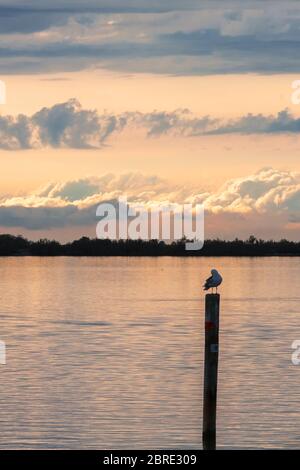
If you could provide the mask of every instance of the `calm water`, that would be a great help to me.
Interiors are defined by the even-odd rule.
[[[7,344],[7,365],[0,366],[1,377],[0,396],[0,448],[128,448],[201,448],[203,349],[203,294],[199,288],[212,267],[219,268],[223,276],[221,315],[221,339],[218,418],[218,448],[300,448],[300,368],[291,364],[291,342],[300,338],[300,261],[294,258],[251,259],[223,258],[219,259],[65,258],[1,258],[0,263],[0,338]]]

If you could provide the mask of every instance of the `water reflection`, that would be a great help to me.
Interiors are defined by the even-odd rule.
[[[201,448],[203,340],[203,294],[200,286],[212,267],[218,268],[223,275],[221,317],[221,340],[218,421],[218,448],[278,447],[299,448],[300,419],[298,415],[300,400],[297,390],[300,368],[292,365],[290,345],[294,339],[300,339],[299,314],[300,309],[298,287],[300,279],[300,267],[296,258],[246,259],[115,258],[2,258],[0,262],[1,277],[0,290],[1,319],[0,338],[7,344],[7,366],[1,366],[0,409],[1,432],[0,448]]]

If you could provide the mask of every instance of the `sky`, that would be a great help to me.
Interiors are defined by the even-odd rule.
[[[155,204],[160,201],[203,203],[205,208],[205,236],[229,239],[253,234],[258,237],[299,240],[300,218],[300,161],[299,156],[300,96],[293,84],[300,76],[300,6],[298,1],[254,0],[213,1],[180,0],[59,0],[0,0],[0,79],[6,84],[6,103],[0,106],[0,233],[21,234],[32,239],[44,237],[67,241],[84,235],[96,236],[96,207],[100,202],[113,201],[125,194],[129,200]]]

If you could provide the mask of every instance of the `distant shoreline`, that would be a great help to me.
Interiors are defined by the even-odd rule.
[[[86,237],[68,243],[62,244],[56,241],[44,239],[34,242],[28,240],[21,236],[16,236],[4,234],[0,236],[0,256],[21,257],[29,257],[27,256],[42,257],[115,257],[119,256],[124,257],[300,257],[300,242],[284,240],[277,241],[271,240],[264,241],[251,236],[246,240],[241,240],[237,239],[228,241],[216,239],[214,240],[206,240],[202,249],[197,251],[186,251],[186,240],[182,240],[170,243],[156,240],[145,241],[139,240],[110,240],[90,239]]]

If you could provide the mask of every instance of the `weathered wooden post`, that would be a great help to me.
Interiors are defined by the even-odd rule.
[[[216,450],[216,418],[217,396],[218,359],[219,347],[219,318],[220,296],[219,294],[207,294],[205,297],[205,353],[204,376],[203,416],[203,450]]]

